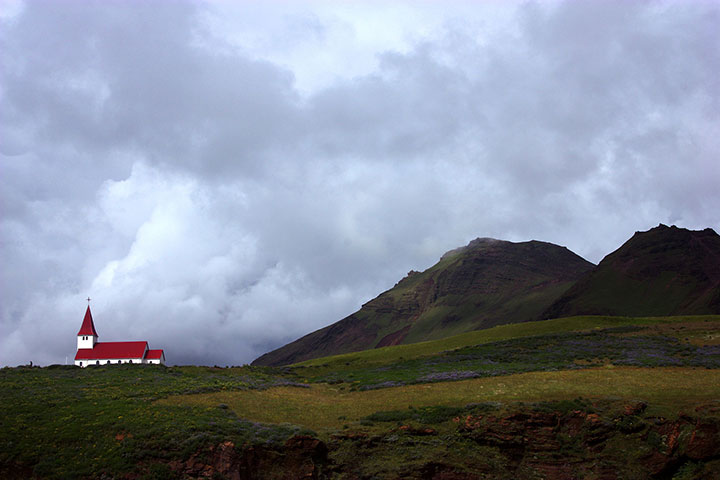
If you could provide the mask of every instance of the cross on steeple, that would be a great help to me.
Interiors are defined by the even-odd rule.
[[[89,297],[87,298],[88,304],[88,306],[91,300],[91,298]]]

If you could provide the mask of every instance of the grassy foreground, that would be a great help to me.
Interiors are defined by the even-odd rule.
[[[720,316],[651,318],[582,317],[500,327],[438,341],[331,357],[284,368],[233,367],[229,368],[116,365],[82,369],[71,366],[2,368],[0,374],[0,478],[98,479],[284,478],[301,468],[313,478],[607,478],[603,472],[613,472],[621,478],[720,478]]]
[[[146,478],[169,478],[163,462],[186,457],[207,445],[229,439],[240,444],[250,442],[283,444],[287,437],[301,431],[298,427],[263,425],[241,419],[224,409],[158,405],[152,402],[162,397],[203,392],[261,389],[293,383],[288,380],[256,368],[167,367],[146,365],[110,365],[83,369],[69,366],[2,368],[0,374],[0,478],[96,478],[106,473],[112,477],[144,472]]]
[[[501,377],[482,378],[453,382],[413,385],[375,390],[350,392],[333,385],[321,384],[308,388],[278,387],[262,390],[227,392],[174,396],[156,401],[159,405],[178,406],[183,405],[208,408],[226,405],[240,417],[266,423],[299,425],[318,431],[334,431],[348,424],[352,426],[374,412],[385,410],[399,410],[437,405],[448,406],[462,406],[473,403],[494,402],[536,402],[570,400],[580,397],[591,399],[610,399],[622,402],[645,401],[650,405],[649,413],[668,417],[704,405],[720,407],[720,370],[685,368],[658,368],[607,367],[583,370],[550,372],[532,372]]]

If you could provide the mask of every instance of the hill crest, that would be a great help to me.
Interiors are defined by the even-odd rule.
[[[260,357],[254,361],[254,365],[283,365],[323,356],[380,347],[435,339],[502,324],[534,320],[562,293],[584,274],[593,268],[592,264],[564,247],[541,241],[513,242],[487,238],[477,238],[465,246],[446,252],[435,265],[423,272],[411,271],[393,287],[363,305],[360,310],[337,322]]]
[[[543,318],[553,318],[586,314],[638,316],[720,314],[720,237],[712,228],[693,230],[661,224],[645,232],[637,232],[619,248],[605,257],[592,272],[580,280],[543,313]]]

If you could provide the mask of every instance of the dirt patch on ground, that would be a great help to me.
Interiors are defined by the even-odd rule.
[[[678,338],[679,340],[700,346],[707,345],[720,345],[720,321],[714,320],[700,321],[685,321],[681,323],[666,323],[651,325],[638,331],[625,333],[621,336],[627,336],[646,335],[650,333]]]

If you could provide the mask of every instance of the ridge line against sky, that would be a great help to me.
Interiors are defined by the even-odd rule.
[[[636,232],[663,223],[694,229],[720,228],[720,15],[716,1],[632,2],[251,2],[1,1],[0,6],[0,273],[0,365],[61,363],[75,352],[75,338],[89,294],[101,341],[145,339],[166,349],[168,363],[239,364],[346,316],[411,271],[428,268],[445,252],[480,236],[516,241],[536,239],[564,245],[595,264]]]

